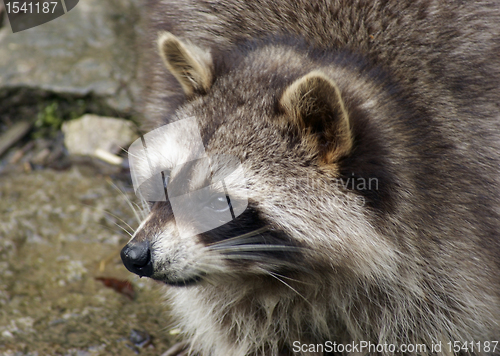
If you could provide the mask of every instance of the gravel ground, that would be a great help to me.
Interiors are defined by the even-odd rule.
[[[159,355],[174,342],[176,330],[168,318],[167,308],[162,301],[162,286],[150,280],[137,278],[125,270],[119,256],[119,251],[129,238],[121,228],[131,231],[139,223],[125,197],[134,198],[127,184],[117,181],[118,190],[110,178],[87,166],[73,165],[68,169],[58,170],[46,169],[5,173],[0,178],[0,355],[79,355]]]

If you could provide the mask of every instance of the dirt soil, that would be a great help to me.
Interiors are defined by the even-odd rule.
[[[130,237],[120,227],[131,232],[139,223],[121,190],[130,200],[135,198],[126,183],[116,182],[118,190],[108,177],[99,174],[87,167],[74,166],[67,170],[57,171],[49,169],[0,176],[0,356],[81,355],[159,355],[175,342],[176,329],[169,319],[166,306],[162,298],[162,285],[150,280],[134,276],[123,267],[119,255],[120,250]]]

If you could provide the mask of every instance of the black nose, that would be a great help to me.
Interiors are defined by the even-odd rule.
[[[137,242],[133,241],[135,242],[131,242],[124,247],[121,252],[121,256],[123,263],[128,270],[140,276],[144,276],[148,277],[152,276],[153,272],[153,268],[151,258],[150,246],[148,241],[143,241]]]

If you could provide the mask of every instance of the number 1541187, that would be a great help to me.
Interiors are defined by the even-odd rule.
[[[6,2],[5,6],[6,6],[7,13],[11,13],[15,14],[19,13],[32,14],[39,14],[43,13],[47,14],[50,13],[54,13],[55,9],[59,2],[34,2],[36,3],[30,2],[23,2],[20,7],[19,2]]]

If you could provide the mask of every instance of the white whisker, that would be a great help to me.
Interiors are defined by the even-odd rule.
[[[279,281],[290,289],[294,292],[299,296],[312,307],[314,306],[301,294],[295,289],[276,275],[276,274],[270,271],[267,271],[268,274],[274,278]]]
[[[230,245],[234,244],[234,242],[250,237],[257,235],[261,233],[270,230],[266,227],[262,227],[262,228],[257,229],[247,233],[234,237],[217,242],[214,243],[209,245],[210,246],[219,245],[217,246],[226,245]]]
[[[140,224],[142,220],[138,213],[136,209],[127,195],[115,184],[110,180],[108,180],[108,183],[118,191],[124,199],[127,204],[128,204],[135,216],[138,223],[139,224]]]
[[[294,246],[280,245],[276,245],[256,244],[248,245],[244,244],[246,245],[228,246],[229,247],[223,246],[212,246],[211,249],[216,250],[222,253],[231,253],[236,252],[253,251],[293,251],[298,252],[302,249]]]
[[[122,230],[131,237],[134,235],[122,226],[115,222],[113,222],[113,224],[120,228]]]

